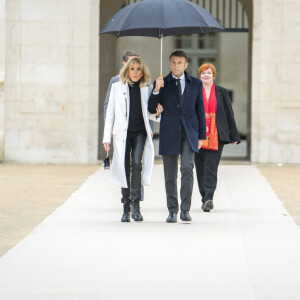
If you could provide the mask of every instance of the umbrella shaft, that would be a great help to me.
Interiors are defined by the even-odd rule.
[[[160,39],[161,41],[161,64],[160,68],[161,66],[160,71],[160,75],[163,75],[162,68],[162,61],[163,57],[162,59],[163,55],[163,36],[162,34]]]

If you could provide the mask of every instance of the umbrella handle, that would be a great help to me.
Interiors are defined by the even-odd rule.
[[[163,78],[163,74],[160,74],[160,77]],[[161,84],[160,88],[164,87],[162,86]]]
[[[161,41],[161,65],[160,68],[161,66],[160,71],[160,77],[163,78],[162,66],[163,52],[163,36],[162,34],[160,39]],[[162,85],[161,88],[163,87]]]

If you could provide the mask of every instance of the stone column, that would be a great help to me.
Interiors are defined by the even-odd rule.
[[[255,0],[253,3],[253,49],[252,92],[252,134],[251,159],[253,162],[272,163],[300,163],[300,103],[299,99],[300,67],[300,21],[299,17],[300,3],[298,0]]]
[[[5,4],[6,0],[0,0],[0,162],[4,162],[4,119],[5,115],[4,94],[4,89],[5,69],[5,16],[6,18],[5,9]]]
[[[247,155],[251,160],[251,120],[251,108],[252,94],[251,96],[252,88],[252,49],[253,27],[253,0],[239,0],[243,6],[244,9],[247,15],[248,21],[248,29],[249,27],[248,36],[248,69],[247,76],[248,80],[247,87],[248,91],[247,112],[248,112],[247,119],[247,125],[248,129],[247,138]]]

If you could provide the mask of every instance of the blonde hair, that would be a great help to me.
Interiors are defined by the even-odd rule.
[[[135,64],[140,64],[143,74],[142,78],[140,80],[140,87],[146,86],[150,86],[150,73],[148,68],[144,61],[140,58],[139,57],[135,57],[126,63],[123,67],[120,72],[120,80],[124,85],[127,81],[128,83],[128,84],[132,86],[134,83],[129,77],[128,72],[129,74],[129,69]]]

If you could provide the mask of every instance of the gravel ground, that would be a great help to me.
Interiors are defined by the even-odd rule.
[[[300,166],[298,165],[272,166],[268,165],[261,165],[257,167],[264,176],[265,176],[288,211],[293,217],[296,223],[300,226]]]
[[[26,165],[0,164],[0,257],[27,235],[71,195],[75,191],[76,191],[85,179],[99,169],[99,166],[93,165]]]

